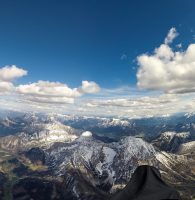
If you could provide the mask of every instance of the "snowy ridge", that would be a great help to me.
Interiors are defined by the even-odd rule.
[[[140,138],[137,138],[129,136],[130,137],[126,137],[123,139],[121,139],[120,143],[118,147],[118,148],[125,149],[124,154],[124,156],[128,158],[129,156],[127,155],[138,156],[138,154],[145,156],[147,156],[151,154],[151,153],[155,153],[155,150],[153,146],[148,143],[144,141]],[[144,160],[144,157],[143,158]]]
[[[161,135],[161,137],[167,139],[171,140],[176,136],[180,138],[186,139],[186,138],[190,137],[190,133],[188,132],[182,132],[178,133],[174,132],[163,132]]]
[[[191,140],[191,133],[189,132],[182,132],[178,133],[174,132],[163,132],[165,133],[161,133],[158,138],[152,141],[152,144],[158,148],[160,150],[168,152],[176,153],[178,150],[181,144],[188,142]]]
[[[32,127],[29,124],[29,131],[30,129],[34,130],[33,133],[29,134],[28,132],[22,132],[16,135],[12,135],[1,138],[0,143],[0,147],[5,149],[14,150],[12,151],[19,150],[20,150],[36,146],[40,146],[38,147],[44,146],[46,147],[51,145],[56,142],[72,142],[77,139],[80,133],[78,130],[74,129],[69,126],[66,126],[58,122],[52,121],[54,122],[42,124],[33,124]]]
[[[127,120],[123,120],[115,118],[111,119],[103,119],[101,124],[99,124],[103,127],[116,126],[125,126],[123,127],[127,126],[127,127],[131,125]]]

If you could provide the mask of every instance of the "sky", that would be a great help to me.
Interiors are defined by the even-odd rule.
[[[180,112],[195,112],[195,2],[191,0],[157,0],[119,0],[56,0],[0,0],[0,108],[19,111],[51,112],[84,115],[98,115],[128,117],[165,116]]]

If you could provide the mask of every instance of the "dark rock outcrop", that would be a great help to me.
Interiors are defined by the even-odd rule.
[[[43,165],[45,164],[45,160],[46,158],[45,154],[43,150],[37,147],[30,149],[29,151],[25,152],[25,156],[34,164],[43,164]]]

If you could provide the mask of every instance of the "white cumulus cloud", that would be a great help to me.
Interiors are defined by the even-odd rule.
[[[153,54],[149,55],[147,54],[143,54],[137,57],[139,67],[137,73],[137,84],[139,88],[153,90],[160,90],[169,93],[182,93],[195,92],[195,81],[194,83],[195,75],[195,44],[190,44],[185,51],[174,51],[169,45],[178,34],[175,28],[172,28],[169,32],[167,37],[165,39],[165,43],[160,45],[160,47],[156,48]]]
[[[91,94],[94,93],[98,93],[100,90],[100,88],[98,84],[92,81],[85,81],[87,80],[83,81],[82,82],[81,88],[80,86],[78,90],[82,93],[87,93]]]
[[[90,131],[86,131],[82,133],[82,136],[87,137],[91,137],[92,135],[92,133]]]
[[[41,106],[45,108],[53,109],[55,105],[61,106],[62,108],[64,104],[73,104],[76,98],[81,96],[85,94],[90,94],[99,92],[100,88],[98,84],[92,81],[86,81],[88,80],[83,81],[80,87],[74,88],[70,88],[67,84],[59,82],[55,82],[39,80],[39,81],[31,83],[16,85],[16,82],[14,85],[14,80],[15,80],[28,74],[27,70],[18,67],[14,65],[10,65],[12,66],[7,66],[0,68],[0,95],[6,95],[16,97],[14,98],[16,105],[18,102],[22,103],[28,107],[38,106],[41,102]]]
[[[0,81],[10,82],[13,81],[13,80],[21,77],[27,75],[27,71],[14,65],[10,66],[6,66],[2,68],[0,68]]]
[[[22,94],[40,96],[44,96],[51,97],[49,96],[58,97],[65,97],[74,98],[78,96],[80,96],[80,94],[77,90],[76,88],[72,89],[70,88],[65,84],[58,82],[54,82],[44,81],[40,80],[40,81],[34,83],[22,85],[19,85],[16,89],[17,92]]]
[[[16,92],[21,95],[26,99],[32,101],[32,102],[47,103],[62,103],[60,104],[67,103],[74,103],[74,99],[81,96],[86,93],[95,93],[99,91],[99,86],[94,82],[83,81],[81,87],[77,88],[71,88],[67,85],[63,83],[57,82],[44,81],[40,80],[40,81],[33,83],[28,84],[20,85],[16,88]]]
[[[0,80],[0,94],[3,93],[5,93],[11,91],[13,88],[13,84],[9,82],[1,82]]]
[[[14,86],[12,82],[16,79],[21,77],[27,75],[27,71],[21,68],[19,68],[14,65],[10,66],[7,66],[0,68],[0,94],[4,94],[8,92],[11,92],[14,88]]]

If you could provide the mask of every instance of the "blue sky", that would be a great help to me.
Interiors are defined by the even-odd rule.
[[[110,0],[106,1],[84,0],[85,1],[73,0],[69,1],[39,0],[28,1],[24,0],[14,1],[14,0],[1,1],[0,12],[0,51],[1,57],[0,62],[0,66],[15,64],[29,70],[29,76],[19,80],[20,82],[35,81],[40,79],[65,82],[72,87],[76,87],[83,80],[92,80],[97,82],[103,87],[116,87],[122,85],[136,84],[134,67],[136,67],[135,59],[140,53],[152,51],[157,45],[161,44],[168,31],[172,26],[176,27],[182,36],[174,42],[188,42],[192,41],[192,35],[189,31],[194,29],[195,23],[194,1],[142,1]],[[120,58],[123,54],[127,55],[127,59],[121,60]]]
[[[10,0],[0,1],[0,68],[13,65],[28,72],[18,77],[9,79],[15,87],[32,83],[36,83],[39,81],[58,82],[65,84],[72,89],[77,88],[83,89],[80,94],[73,94],[74,98],[79,96],[80,101],[90,96],[97,98],[96,92],[100,92],[98,96],[104,99],[109,98],[129,96],[127,98],[134,98],[138,92],[140,97],[156,94],[161,95],[167,92],[173,94],[180,92],[190,87],[193,88],[190,82],[179,88],[175,86],[168,86],[164,88],[158,84],[152,86],[146,83],[149,79],[144,76],[140,73],[144,81],[140,84],[143,90],[141,92],[136,88],[139,81],[136,77],[138,73],[139,68],[146,67],[145,63],[139,63],[137,58],[146,52],[149,57],[162,43],[173,26],[177,34],[168,45],[174,51],[185,52],[190,44],[194,44],[195,34],[195,2],[192,0],[174,0],[170,1],[164,0],[133,1],[129,0],[85,0],[81,1],[77,0],[60,0],[56,1],[52,0],[17,0],[19,1]],[[8,94],[2,93],[4,100],[18,94]],[[185,97],[185,99],[193,99],[193,92],[190,90],[190,97]],[[20,90],[19,99],[27,93]],[[7,83],[8,79],[3,79],[0,75],[0,80]],[[96,87],[88,91],[86,91],[86,87]],[[82,81],[88,81],[84,87]],[[32,98],[27,98],[32,102]]]

